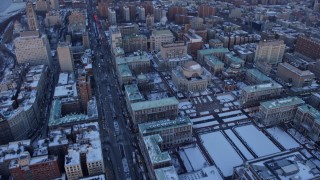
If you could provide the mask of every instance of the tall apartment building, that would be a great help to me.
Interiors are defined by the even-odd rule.
[[[153,6],[153,11],[154,17],[156,22],[161,22],[159,21],[163,18],[161,17],[166,17],[166,11],[161,7],[155,6],[154,8]]]
[[[286,62],[284,63],[280,63],[278,66],[277,70],[276,75],[285,82],[287,83],[291,83],[293,87],[299,87],[310,86],[315,76],[313,73],[308,70],[301,70],[297,68]]]
[[[210,6],[209,6],[206,4],[201,4],[203,5],[199,5],[197,9],[198,9],[198,11],[199,17],[203,17],[202,18],[211,16],[215,16],[216,11],[214,7]]]
[[[139,142],[143,157],[144,157],[147,169],[148,169],[148,174],[150,179],[156,179],[155,171],[156,169],[166,167],[171,165],[171,158],[168,152],[166,151],[162,151],[159,146],[163,141],[163,140],[159,134],[156,134],[152,135],[146,136],[140,141]]]
[[[86,19],[84,13],[80,11],[73,11],[69,17],[68,18],[69,22],[68,27],[68,31],[74,34],[75,33],[80,33],[82,36],[82,33],[86,31]]]
[[[193,139],[192,134],[192,123],[189,117],[180,117],[173,120],[166,119],[164,120],[150,122],[144,123],[138,125],[140,137],[142,140],[144,136],[155,135],[153,134],[158,134],[162,137],[163,141],[161,144],[162,149],[163,148],[168,148],[176,146],[181,144],[188,143],[192,142]]]
[[[171,31],[169,30],[155,30],[152,33],[151,37],[150,35],[150,49],[153,51],[159,51],[161,47],[162,43],[170,43],[174,42],[174,37]]]
[[[108,10],[108,20],[111,25],[116,25],[117,21],[116,16],[116,11],[112,8],[109,7]]]
[[[9,168],[10,173],[14,180],[15,179],[23,180],[32,179],[53,179],[60,178],[61,176],[60,168],[58,164],[58,157],[56,156],[49,156],[47,155],[35,157],[31,157],[29,153],[30,152],[25,151],[19,155],[19,158],[11,161]]]
[[[257,105],[260,103],[259,102],[280,96],[281,91],[282,93],[283,88],[280,84],[273,82],[271,83],[267,83],[250,86],[248,86],[241,88],[241,92],[240,101],[241,106],[250,106]]]
[[[137,8],[138,14],[140,21],[145,21],[146,20],[146,16],[145,9],[144,7],[139,7]]]
[[[316,38],[310,38],[303,36],[299,36],[297,40],[295,48],[295,52],[296,52],[310,58],[314,60],[316,60],[320,58],[320,40]]]
[[[283,40],[274,40],[270,41],[260,41],[256,49],[254,61],[256,62],[260,61],[265,62],[269,64],[275,65],[281,62],[284,54],[285,49],[285,45]]]
[[[137,24],[133,23],[126,23],[128,24],[123,24],[119,26],[118,25],[119,30],[123,37],[124,36],[134,34],[139,34],[139,26]]]
[[[174,21],[177,14],[182,15],[187,15],[187,9],[186,7],[172,6],[170,8],[169,6],[168,13],[168,20],[170,21]]]
[[[257,119],[258,121],[266,126],[289,122],[290,121],[292,121],[296,113],[298,106],[303,105],[305,102],[301,99],[297,97],[286,97],[288,98],[284,98],[261,102],[259,108],[259,114]]]
[[[320,139],[320,121],[319,123],[320,116],[320,112],[316,109],[309,105],[302,105],[297,108],[297,111],[293,121],[297,127],[310,137],[311,139],[315,141],[319,141]]]
[[[139,51],[147,51],[147,37],[144,35],[130,34],[132,35],[127,35],[122,38],[122,46],[125,53]]]
[[[106,2],[98,2],[98,11],[100,16],[104,17],[108,17],[108,10],[109,4]]]
[[[39,35],[39,33],[35,31],[31,31],[33,32],[20,33],[21,36],[16,38],[14,41],[16,58],[18,63],[28,63],[31,65],[39,65],[43,64],[48,66],[51,67],[52,63],[52,59],[51,55],[50,46],[46,35]]]
[[[188,47],[188,54],[189,54],[194,57],[198,56],[197,55],[198,50],[204,49],[203,48],[204,42],[201,36],[198,35],[194,30],[190,29],[189,30],[188,32],[184,34],[184,40],[186,43]]]
[[[36,14],[34,10],[32,2],[28,1],[26,5],[26,11],[27,19],[29,30],[30,31],[35,31],[39,30],[39,25]]]
[[[111,38],[111,43],[112,49],[115,49],[117,47],[121,47],[122,49],[122,34],[117,26],[111,26],[109,29],[110,34]]]
[[[123,8],[123,19],[127,22],[131,21],[130,20],[130,11],[129,7],[125,6]]]
[[[154,19],[155,21],[154,15],[152,15],[148,14],[146,17],[146,24],[147,28],[151,29],[154,25]]]
[[[131,113],[132,120],[135,126],[140,123],[145,122],[152,120],[157,120],[164,119],[168,118],[171,119],[176,117],[178,113],[178,100],[174,97],[168,97],[170,98],[165,98],[157,100],[144,101],[132,103],[130,104],[129,109],[130,115]]]
[[[49,0],[37,0],[36,3],[36,11],[40,11],[45,12],[49,11],[50,7]]]
[[[50,0],[50,8],[55,10],[59,10],[59,0]]]
[[[89,76],[84,72],[79,72],[78,74],[78,78],[77,82],[78,88],[80,99],[80,104],[83,111],[86,111],[87,105],[87,104],[92,97],[92,91],[91,87],[90,76]]]
[[[67,177],[70,180],[76,180],[82,177],[83,177],[83,173],[80,161],[80,154],[78,151],[72,150],[68,150],[68,154],[65,157],[65,161],[64,166]]]
[[[69,43],[65,42],[61,42],[58,44],[57,51],[58,59],[60,67],[60,70],[63,72],[73,72],[74,70],[74,62],[72,53],[71,46]]]

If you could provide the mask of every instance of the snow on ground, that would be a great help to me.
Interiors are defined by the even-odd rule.
[[[208,164],[198,146],[193,146],[195,147],[190,147],[184,148],[181,150],[179,152],[180,157],[181,157],[184,164],[190,168],[191,166],[191,169],[188,170],[188,172],[200,170]],[[190,164],[188,165],[185,164]],[[190,170],[192,171],[189,171]]]
[[[239,110],[235,110],[237,111],[232,111],[223,113],[219,113],[218,116],[220,117],[224,117],[233,115],[243,113]]]
[[[178,104],[178,108],[181,109],[187,109],[192,108],[192,103],[191,103],[187,101],[188,102],[181,102]]]
[[[212,96],[207,96],[207,97],[211,103],[213,101],[211,97]]]
[[[227,111],[231,109],[224,107],[226,108],[222,108],[222,111]]]
[[[246,126],[236,127],[235,129],[237,133],[247,144],[255,154],[259,157],[272,154],[278,152],[280,152],[279,148],[273,144],[271,140],[266,137],[268,136],[265,135],[254,126],[252,125],[248,125]]]
[[[219,109],[215,109],[214,112],[219,113],[221,111]]]
[[[229,122],[233,121],[240,120],[248,118],[246,115],[239,115],[241,116],[237,116],[223,119],[224,122]]]
[[[214,119],[214,116],[212,115],[208,115],[210,116],[205,116],[191,119],[192,122],[194,123],[203,121],[210,120]]]
[[[227,129],[229,130],[225,130],[225,132],[232,141],[245,157],[248,160],[250,160],[254,158],[252,154],[249,151],[238,138],[233,132],[231,129]]]
[[[209,113],[209,111],[204,111],[199,113],[201,114],[199,115],[208,115]]]
[[[202,134],[200,137],[202,141],[203,145],[217,166],[225,177],[230,176],[233,174],[233,167],[240,165],[244,162],[243,161],[240,156],[239,156],[235,150],[221,132],[211,132],[213,133]]]
[[[193,128],[202,128],[210,126],[219,124],[219,122],[215,121],[211,121],[209,122],[197,124],[195,124],[194,123]]]
[[[277,141],[286,149],[288,150],[294,148],[296,148],[300,146],[295,140],[284,131],[282,130],[278,127],[275,127],[267,129],[268,133]]]
[[[221,103],[224,102],[230,102],[234,100],[234,97],[230,94],[224,94],[220,95],[216,95],[218,96],[216,97]]]

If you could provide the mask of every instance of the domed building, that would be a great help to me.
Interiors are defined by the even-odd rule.
[[[174,70],[172,70],[172,78],[173,82],[179,91],[180,91],[201,92],[205,90],[206,90],[209,80],[210,81],[211,77],[211,73],[195,61],[189,61],[186,63]]]

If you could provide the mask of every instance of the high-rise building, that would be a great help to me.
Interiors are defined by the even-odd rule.
[[[80,161],[80,152],[78,151],[72,150],[68,150],[68,154],[65,157],[65,162],[64,166],[67,177],[70,180],[76,180],[79,178],[83,177],[83,173]]]
[[[28,1],[26,5],[27,22],[28,22],[29,31],[35,31],[39,30],[39,26],[36,14],[34,10],[32,2]]]
[[[73,72],[74,70],[74,62],[72,54],[71,45],[68,43],[64,42],[60,42],[58,45],[57,49],[57,53],[60,67],[60,70],[63,72]]]
[[[123,19],[128,22],[129,20],[130,22],[130,11],[129,7],[125,6],[123,8]]]
[[[259,61],[265,62],[269,64],[275,65],[281,62],[284,54],[285,49],[285,45],[283,40],[273,40],[269,41],[260,41],[256,49],[254,61],[256,62]]]
[[[146,18],[145,13],[145,8],[140,6],[139,8],[138,6],[138,13],[140,21],[145,21]]]
[[[80,34],[81,34],[86,31],[86,21],[85,16],[82,12],[78,11],[72,11],[71,15],[68,18],[69,22],[68,27],[68,31],[73,33],[77,33],[80,32]]]
[[[84,48],[89,49],[90,49],[90,40],[89,36],[88,31],[84,32],[83,31],[82,38],[82,43],[84,47]]]
[[[170,21],[174,21],[177,14],[182,15],[187,15],[187,9],[186,7],[172,6],[170,8],[169,6],[168,15],[168,20]]]
[[[108,10],[108,20],[111,25],[116,25],[117,22],[116,17],[116,11],[112,8],[109,7]]]
[[[30,31],[32,32],[28,32],[20,33],[21,36],[16,38],[14,41],[15,47],[15,51],[18,64],[19,63],[29,63],[32,65],[39,65],[41,64],[48,65],[50,68],[52,64],[52,59],[51,55],[50,46],[46,35],[39,35],[39,33],[35,31]]]
[[[193,55],[191,56],[196,57],[197,55],[198,50],[204,49],[203,48],[204,43],[202,37],[197,34],[196,33],[193,29],[191,29],[186,33],[184,35],[184,41],[186,42],[188,49],[188,54]]]
[[[174,41],[174,37],[171,31],[169,30],[154,30],[152,33],[151,37],[150,35],[150,49],[154,51],[159,51],[162,43],[172,43]]]
[[[40,11],[45,12],[49,11],[50,7],[49,0],[37,0],[36,3],[36,11]]]
[[[146,24],[147,28],[151,29],[153,27],[154,23],[154,16],[149,14],[148,14],[146,18]]]
[[[147,37],[145,35],[141,35],[133,34],[132,35],[128,35],[123,37],[122,39],[123,49],[125,53],[129,52],[142,51],[147,51]]]
[[[297,41],[295,49],[295,53],[296,52],[314,60],[316,60],[320,58],[320,40],[315,38],[310,38],[302,36],[299,36],[297,40]]]
[[[117,47],[121,47],[122,49],[122,34],[117,26],[111,26],[109,29],[110,34],[111,38],[111,45],[113,49]]]
[[[215,16],[216,11],[214,7],[209,6],[206,4],[204,5],[199,5],[198,7],[198,11],[199,17],[203,17],[202,18],[211,16]]]
[[[56,10],[60,9],[59,8],[59,0],[50,0],[50,8]]]
[[[86,110],[87,106],[87,104],[92,97],[92,93],[90,77],[85,73],[78,73],[78,79],[77,81],[79,94],[80,96],[80,102],[82,109],[82,110]]]
[[[107,17],[108,15],[108,3],[104,2],[98,2],[98,9],[99,15],[103,17]]]

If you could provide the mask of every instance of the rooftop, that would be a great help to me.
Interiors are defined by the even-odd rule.
[[[155,169],[156,179],[157,180],[179,180],[177,173],[174,167],[175,166],[169,166],[167,167],[166,167]]]
[[[267,83],[255,85],[250,86],[246,86],[242,88],[242,90],[247,92],[248,93],[263,91],[266,91],[276,89],[282,89],[283,87],[279,84],[275,82],[271,82],[273,83]]]
[[[167,97],[169,98],[165,98],[157,100],[146,101],[131,103],[131,108],[133,111],[137,111],[146,109],[159,108],[157,107],[169,106],[173,105],[177,106],[179,102],[175,97]]]
[[[218,47],[220,48],[215,48],[207,49],[199,50],[198,53],[202,55],[208,55],[218,53],[229,53],[230,51],[226,48]]]
[[[117,64],[117,65],[126,64],[137,62],[148,61],[149,61],[151,60],[147,57],[149,56],[143,55],[140,55],[138,56],[121,57],[116,57],[116,60],[115,60]]]
[[[255,77],[257,79],[262,82],[272,82],[272,79],[267,76],[258,70],[256,69],[247,69],[246,73],[251,75]]]
[[[306,103],[301,99],[297,97],[287,97],[285,98],[277,99],[269,101],[262,102],[259,104],[267,109],[273,109],[283,107],[285,107],[299,105]]]
[[[211,55],[209,55],[205,57],[205,61],[207,61],[211,63],[211,64],[218,65],[224,65],[224,63],[223,62],[218,59],[220,58],[216,58],[218,57]]]
[[[152,135],[143,137],[143,140],[145,145],[148,152],[149,157],[151,161],[152,165],[155,165],[159,163],[169,162],[171,159],[171,158],[168,152],[162,152],[158,144],[162,142],[163,141],[160,135],[158,134],[154,134],[156,135]]]
[[[307,113],[311,115],[313,117],[319,121],[320,121],[320,112],[316,109],[309,105],[305,104],[306,105],[299,106],[298,109],[299,110],[305,113]]]
[[[178,117],[177,119],[173,120],[166,119],[157,121],[155,121],[144,123],[138,124],[140,133],[144,134],[146,133],[157,132],[161,129],[167,129],[176,128],[188,125],[192,125],[190,118],[185,116],[186,117]]]
[[[128,84],[130,85],[126,85],[124,86],[126,94],[126,95],[131,103],[132,100],[133,101],[140,101],[144,100],[144,98],[140,92],[138,88],[137,84]]]
[[[172,32],[169,30],[154,30],[152,33],[153,35],[158,36],[168,35],[173,36]]]
[[[314,72],[313,74],[312,72],[308,70],[304,70],[304,71],[297,68],[286,62],[284,63],[280,63],[279,66],[281,66],[289,70],[290,71],[295,73],[299,75],[300,76],[314,76]]]
[[[129,64],[121,64],[117,66],[118,71],[121,77],[132,77],[132,73],[128,65]]]

